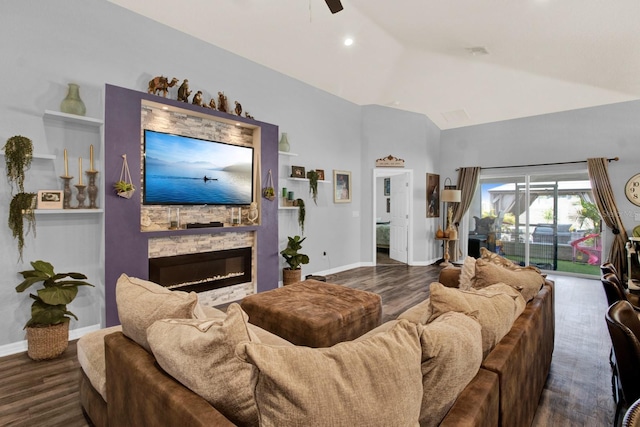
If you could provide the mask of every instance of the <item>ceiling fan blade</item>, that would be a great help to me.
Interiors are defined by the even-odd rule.
[[[326,3],[330,10],[332,14],[334,14],[344,9],[343,8],[343,7],[340,0],[325,0]]]

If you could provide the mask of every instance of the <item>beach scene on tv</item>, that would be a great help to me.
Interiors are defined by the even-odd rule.
[[[247,205],[252,202],[253,190],[253,148],[245,147],[160,132],[145,130],[143,204],[200,205]]]

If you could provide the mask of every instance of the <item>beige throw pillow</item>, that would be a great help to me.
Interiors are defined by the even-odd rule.
[[[234,356],[237,344],[257,339],[250,334],[246,322],[247,316],[238,304],[234,303],[228,307],[226,318],[222,319],[218,318],[205,320],[169,319],[157,321],[148,328],[148,340],[158,364],[171,376],[210,403],[234,424],[246,426],[258,426],[257,411],[251,385],[251,366]]]
[[[476,259],[472,257],[468,256],[464,260],[463,264],[461,268],[459,279],[459,289],[463,290],[467,290],[471,289],[473,280],[475,273],[475,269]]]
[[[448,288],[434,281],[430,287],[430,298],[432,309],[431,321],[450,311],[459,312],[475,317],[481,326],[482,356],[486,357],[495,346],[510,330],[517,316],[521,315],[525,305],[523,297],[515,290],[504,284],[493,285],[481,290],[462,291],[454,288]]]
[[[237,348],[237,355],[255,367],[253,382],[261,427],[310,426],[396,426],[400,427],[417,426],[422,396],[421,351],[417,326],[407,321],[400,321],[391,330],[376,334],[367,339],[340,343],[328,348],[313,348],[297,346],[279,347],[253,343],[242,343]]]
[[[544,277],[538,272],[532,269],[526,268],[521,268],[513,270],[492,263],[479,258],[476,262],[476,269],[473,283],[473,287],[479,289],[497,283],[504,283],[520,291],[527,302],[535,297],[544,284]]]
[[[420,416],[420,426],[425,427],[438,426],[462,391],[476,375],[480,367],[482,359],[481,328],[477,321],[472,318],[461,313],[450,312],[442,315],[431,323],[424,326],[418,326],[422,331],[420,336],[421,340],[423,361],[422,366],[423,395]]]
[[[198,303],[197,296],[194,292],[189,293],[178,291],[171,291],[155,283],[121,274],[116,284],[116,299],[118,314],[122,327],[123,334],[133,340],[151,353],[145,330],[156,320],[167,318],[193,318]]]

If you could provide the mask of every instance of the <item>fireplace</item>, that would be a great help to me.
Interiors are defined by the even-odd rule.
[[[149,280],[173,290],[202,292],[252,281],[252,249],[248,247],[241,248],[155,258],[149,258]]]

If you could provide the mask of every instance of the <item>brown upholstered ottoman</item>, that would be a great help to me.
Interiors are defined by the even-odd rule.
[[[306,280],[295,284],[245,297],[240,305],[249,317],[249,322],[275,334],[297,345],[313,347],[329,347],[340,342],[352,340],[380,325],[382,314],[381,298],[378,294],[315,280]]]

